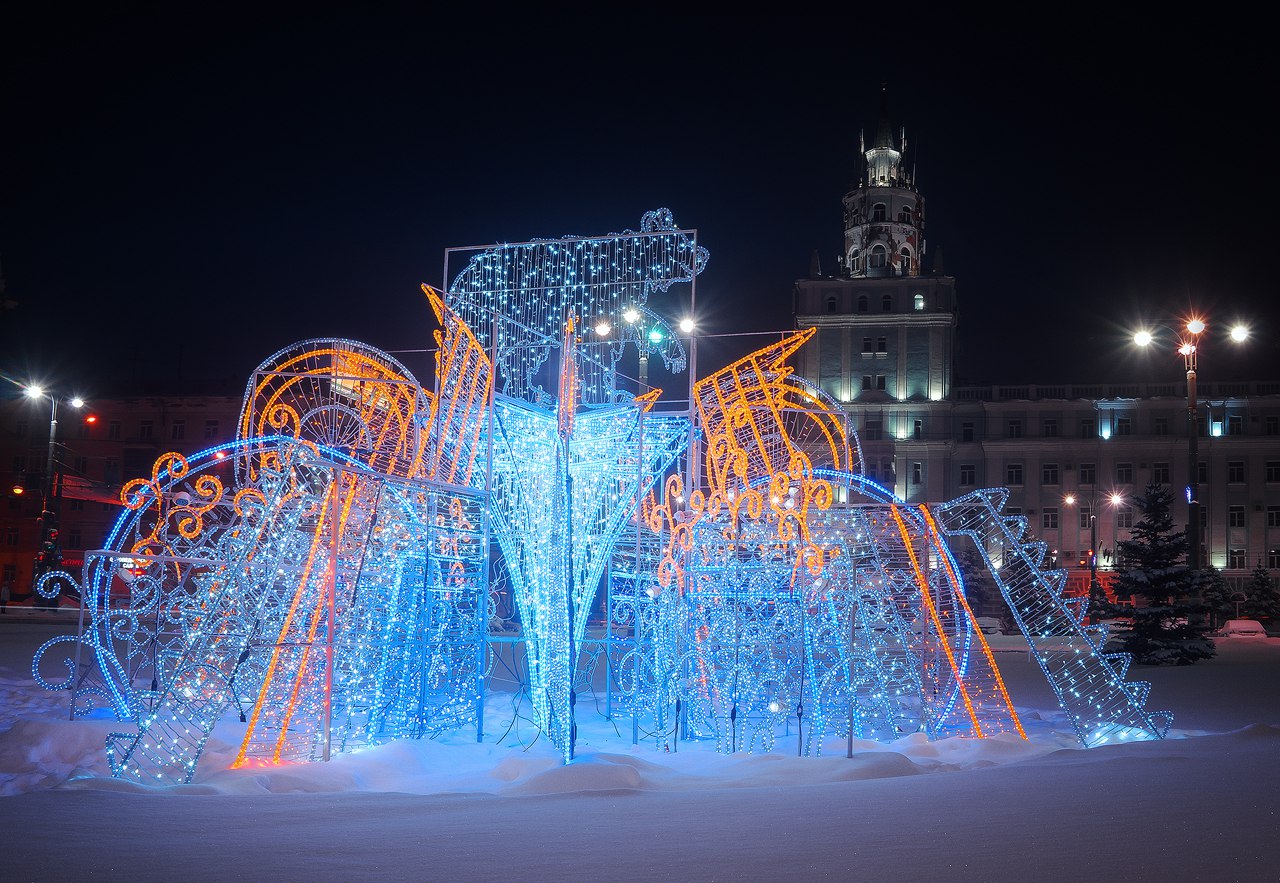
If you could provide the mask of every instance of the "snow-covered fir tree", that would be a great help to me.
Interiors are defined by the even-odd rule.
[[[1236,604],[1232,599],[1233,591],[1219,569],[1209,566],[1202,573],[1200,587],[1200,597],[1206,613],[1210,619],[1210,626],[1215,629],[1228,619],[1234,618],[1236,613]]]
[[[1247,598],[1242,607],[1242,615],[1246,618],[1256,619],[1268,628],[1280,623],[1280,594],[1269,572],[1259,561],[1244,589]]]
[[[1215,656],[1215,646],[1207,636],[1209,626],[1202,616],[1204,608],[1195,596],[1199,575],[1190,570],[1186,562],[1187,541],[1183,531],[1175,530],[1171,513],[1173,497],[1169,490],[1153,483],[1134,501],[1141,517],[1131,529],[1130,538],[1117,544],[1125,567],[1117,575],[1116,590],[1118,595],[1132,595],[1137,603],[1131,612],[1132,628],[1122,641],[1123,649],[1131,654],[1136,662],[1151,664],[1188,664]]]

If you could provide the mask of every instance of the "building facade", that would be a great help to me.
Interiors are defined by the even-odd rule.
[[[883,100],[875,142],[860,145],[861,174],[844,199],[844,250],[838,275],[797,280],[793,294],[796,327],[818,329],[813,341],[799,353],[799,373],[841,402],[861,441],[865,472],[909,502],[950,500],[979,487],[1008,487],[1008,513],[1026,517],[1076,588],[1087,586],[1089,551],[1094,550],[1103,580],[1116,565],[1115,545],[1127,537],[1137,515],[1133,501],[1151,482],[1171,487],[1180,501],[1174,520],[1187,524],[1190,447],[1186,382],[1032,386],[1018,381],[986,387],[956,387],[953,371],[957,325],[956,279],[924,270],[924,201],[904,163],[905,133],[894,134]],[[1280,382],[1201,383],[1197,392],[1195,437],[1202,561],[1224,571],[1229,583],[1240,587],[1257,565],[1280,570]]]
[[[0,509],[0,581],[9,583],[14,601],[30,596],[37,552],[44,538],[41,514],[45,507],[55,515],[63,567],[77,573],[87,550],[99,549],[122,510],[119,490],[131,479],[151,476],[153,464],[162,454],[173,451],[187,455],[234,439],[241,406],[241,398],[222,396],[154,396],[93,400],[78,410],[61,401],[57,413],[56,437],[52,446],[52,481],[45,482],[50,454],[51,403],[47,398],[32,400],[20,395],[0,401],[0,468],[3,472],[5,504]]]

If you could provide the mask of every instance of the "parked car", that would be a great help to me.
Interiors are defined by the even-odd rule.
[[[983,634],[992,635],[1003,633],[1003,627],[1000,619],[996,617],[979,616],[975,618],[976,626],[981,630]]]
[[[1233,619],[1225,622],[1218,632],[1214,633],[1214,637],[1225,638],[1231,637],[1246,638],[1263,638],[1268,636],[1259,621],[1251,619]]]

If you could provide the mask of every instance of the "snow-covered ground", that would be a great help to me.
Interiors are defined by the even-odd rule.
[[[611,723],[580,706],[578,758],[568,766],[498,696],[489,706],[489,735],[479,744],[472,732],[437,741],[401,742],[322,763],[231,771],[226,768],[236,746],[234,726],[216,732],[192,785],[150,788],[110,778],[102,746],[112,721],[67,721],[66,694],[43,691],[31,680],[30,658],[42,640],[76,630],[72,613],[30,615],[12,608],[0,618],[0,795],[0,873],[4,880],[118,879],[125,880],[791,880],[1280,880],[1280,639],[1220,639],[1217,659],[1185,668],[1133,667],[1129,677],[1153,683],[1148,709],[1174,712],[1173,729],[1166,740],[1081,750],[1045,681],[1018,637],[992,637],[1004,676],[1030,737],[928,741],[914,735],[891,745],[856,743],[853,756],[798,757],[787,753],[721,756],[699,743],[631,745],[629,722]]]

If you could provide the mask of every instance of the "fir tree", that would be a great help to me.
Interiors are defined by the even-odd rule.
[[[1269,573],[1260,560],[1245,588],[1247,599],[1242,606],[1243,617],[1255,619],[1267,626],[1280,621],[1280,593]]]
[[[992,616],[1000,618],[1006,627],[1010,626],[1012,618],[1005,603],[982,557],[976,549],[970,547],[962,549],[955,557],[963,576],[966,600],[975,616]]]
[[[1117,544],[1125,568],[1118,572],[1116,594],[1128,594],[1140,601],[1131,611],[1132,627],[1121,645],[1137,662],[1149,664],[1188,664],[1215,656],[1214,643],[1207,638],[1208,625],[1202,618],[1203,607],[1194,596],[1200,576],[1191,571],[1185,561],[1187,546],[1185,532],[1174,530],[1171,512],[1173,496],[1164,486],[1152,484],[1135,502],[1141,517],[1134,525],[1129,539]]]
[[[1236,607],[1231,597],[1233,593],[1220,570],[1211,566],[1202,571],[1200,593],[1203,606],[1210,619],[1210,627],[1217,628],[1222,622],[1235,616]]]

